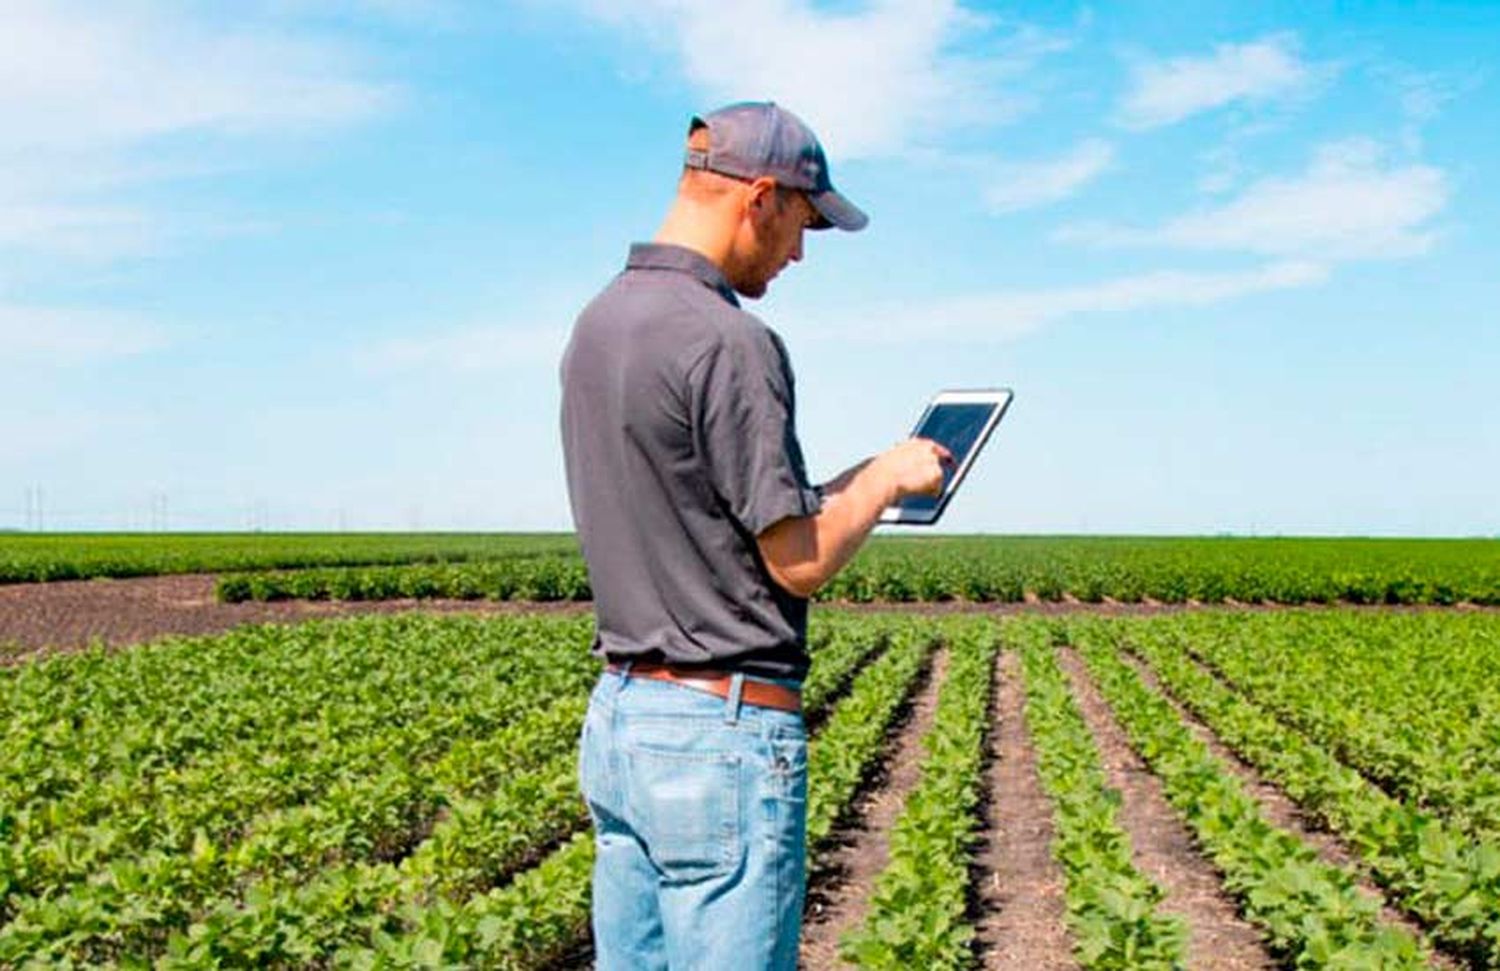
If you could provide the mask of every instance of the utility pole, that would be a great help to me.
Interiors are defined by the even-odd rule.
[[[155,532],[163,532],[169,529],[168,517],[168,495],[163,492],[153,492],[150,497],[150,516],[151,530]]]

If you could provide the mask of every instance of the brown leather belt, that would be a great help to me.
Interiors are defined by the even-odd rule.
[[[727,700],[731,692],[732,675],[718,671],[682,668],[658,663],[631,663],[627,677],[639,677],[663,681],[707,692]],[[747,676],[742,680],[741,701],[746,704],[793,712],[801,710],[801,692],[778,684],[757,680]],[[613,673],[626,673],[626,664],[612,661],[606,668]]]

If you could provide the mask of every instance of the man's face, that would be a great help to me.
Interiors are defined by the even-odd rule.
[[[788,263],[801,260],[803,253],[803,234],[817,219],[817,213],[804,192],[778,187],[766,196],[767,203],[760,212],[752,211],[748,218],[749,236],[738,278],[732,282],[736,290],[746,297],[758,298],[764,295],[771,281]]]

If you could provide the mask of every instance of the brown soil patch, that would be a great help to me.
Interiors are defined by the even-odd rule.
[[[1070,680],[1075,699],[1098,748],[1108,784],[1119,791],[1123,799],[1116,820],[1131,839],[1135,868],[1162,887],[1166,894],[1158,912],[1182,915],[1189,928],[1187,963],[1192,968],[1237,969],[1267,969],[1277,966],[1265,950],[1258,930],[1238,915],[1236,905],[1223,889],[1219,872],[1199,853],[1192,836],[1168,804],[1159,781],[1134,752],[1075,650],[1064,648],[1058,651],[1058,660]]]
[[[1060,971],[1077,967],[1065,926],[1064,879],[1049,850],[1053,839],[1052,806],[1040,786],[1035,753],[1023,715],[1025,690],[1019,655],[1009,649],[999,656],[995,727],[990,738],[992,760],[986,772],[987,812],[987,841],[977,860],[983,876],[977,888],[983,913],[977,929],[978,948],[986,971]]]
[[[1313,849],[1324,863],[1365,875],[1356,884],[1364,894],[1381,902],[1383,919],[1390,924],[1401,927],[1420,939],[1427,940],[1419,925],[1390,905],[1368,875],[1356,852],[1324,827],[1321,822],[1305,812],[1280,789],[1262,778],[1254,768],[1242,760],[1164,687],[1149,666],[1141,659],[1131,654],[1121,653],[1122,660],[1133,667],[1145,683],[1162,695],[1197,739],[1203,743],[1241,783],[1246,793],[1256,800],[1265,819],[1271,824],[1288,832]],[[1435,954],[1431,967],[1458,968],[1462,964],[1445,955]]]
[[[839,939],[845,931],[858,926],[868,913],[868,899],[875,879],[889,861],[889,833],[911,791],[919,780],[923,752],[921,741],[933,724],[938,695],[947,667],[949,652],[941,647],[933,657],[925,680],[910,703],[909,714],[891,744],[876,781],[856,803],[852,815],[855,822],[840,833],[841,843],[821,855],[811,876],[800,947],[800,967],[818,970],[848,966],[838,958]]]
[[[251,623],[270,622],[290,623],[322,617],[417,610],[466,613],[579,612],[592,610],[592,603],[529,603],[453,600],[398,600],[363,602],[303,601],[221,604],[213,598],[215,575],[175,575],[156,577],[0,585],[0,664],[46,652],[82,649],[96,640],[110,646],[133,644],[172,634],[210,634]]]
[[[590,602],[543,603],[437,599],[347,602],[321,601],[221,604],[212,598],[216,575],[189,574],[166,576],[0,585],[0,665],[45,651],[79,649],[96,640],[111,646],[139,643],[172,634],[205,634],[222,632],[244,624],[266,622],[290,623],[321,617],[416,610],[465,613],[586,612],[593,608]],[[815,607],[865,612],[1032,614],[1150,615],[1188,610],[1226,610],[1226,606],[1193,604],[1044,602],[1031,595],[1024,604],[963,601],[880,603],[819,602]],[[1496,610],[1500,608],[1460,606],[1357,607],[1377,611],[1448,610]],[[1256,604],[1235,609],[1257,611],[1351,609],[1347,606],[1298,608]]]

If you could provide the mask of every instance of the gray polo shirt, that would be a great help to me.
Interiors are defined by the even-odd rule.
[[[579,315],[563,357],[561,426],[571,506],[593,592],[598,630],[594,650],[608,658],[665,661],[779,677],[801,678],[805,673],[808,602],[785,591],[771,579],[759,554],[755,536],[783,518],[813,515],[821,498],[809,482],[795,431],[793,377],[783,342],[766,324],[743,310],[718,267],[694,250],[664,244],[634,244],[625,268]]]

